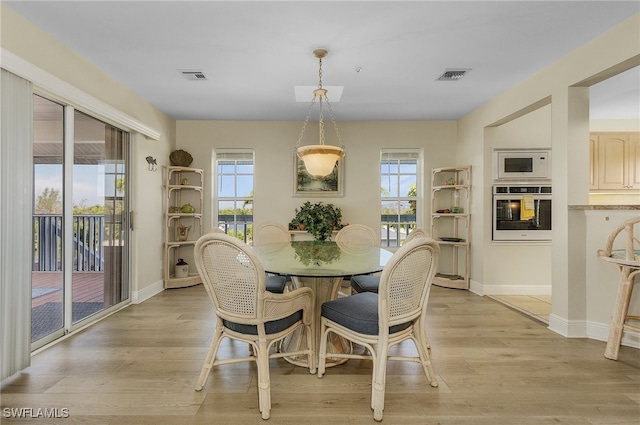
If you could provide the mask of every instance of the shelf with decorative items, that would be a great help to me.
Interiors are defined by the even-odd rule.
[[[204,170],[182,166],[170,166],[166,168],[165,185],[165,236],[164,285],[165,289],[186,287],[200,284],[201,280],[193,262],[193,249],[196,241],[202,234],[203,223],[202,222]]]
[[[458,289],[469,289],[470,245],[470,212],[471,166],[458,166],[456,167],[446,167],[433,169],[431,179],[431,211],[430,224],[432,237],[439,242],[441,249],[441,256],[437,272],[433,283],[439,286]]]

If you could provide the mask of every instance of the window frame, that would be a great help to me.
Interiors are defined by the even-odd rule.
[[[424,200],[424,160],[423,149],[419,148],[408,148],[406,149],[381,149],[380,153],[379,174],[379,181],[381,182],[380,203],[381,210],[380,214],[381,246],[388,248],[398,248],[404,239],[397,231],[397,237],[394,243],[391,243],[392,240],[382,236],[385,230],[384,225],[390,222],[382,220],[382,212],[384,203],[394,201],[398,203],[415,201],[415,221],[410,225],[410,229],[423,228],[424,224],[423,220]],[[416,192],[416,196],[410,196],[398,193],[394,196],[384,196],[382,182],[383,177],[388,175],[396,176],[398,183],[398,190],[400,188],[401,178],[404,175],[415,175]],[[397,167],[397,173],[383,173],[383,162],[392,160],[416,160],[416,169],[415,174],[411,173],[402,173],[401,167]],[[398,214],[398,220],[394,223],[401,227],[400,214]]]
[[[255,191],[255,149],[232,149],[222,148],[213,150],[212,170],[212,209],[213,213],[212,220],[212,228],[220,228],[219,211],[220,202],[225,201],[234,202],[234,217],[232,225],[236,229],[240,227],[244,228],[242,241],[250,243],[252,239]],[[224,160],[231,161],[250,161],[253,169],[252,173],[238,173],[236,168],[233,174],[221,174],[224,176],[234,175],[234,196],[219,196],[219,190],[218,185],[220,181],[219,162]],[[237,190],[238,176],[246,176],[251,174],[252,180],[252,196],[238,196]],[[248,203],[252,204],[251,213],[251,218],[249,221],[243,220],[238,222],[237,207],[237,202]],[[225,224],[225,229],[221,229],[228,233]]]

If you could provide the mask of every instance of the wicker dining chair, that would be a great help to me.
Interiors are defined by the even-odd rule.
[[[212,342],[196,385],[196,391],[201,391],[213,366],[253,360],[257,363],[259,407],[263,419],[269,419],[271,406],[270,392],[269,359],[295,355],[307,355],[310,373],[316,373],[313,320],[314,312],[314,294],[310,288],[301,288],[282,294],[277,294],[266,291],[264,269],[257,256],[247,244],[231,236],[222,233],[215,232],[204,235],[197,240],[194,251],[195,262],[216,314],[216,326]],[[248,343],[253,349],[254,355],[222,359],[217,359],[217,352],[223,337]],[[295,330],[304,327],[306,331],[306,344],[298,351],[282,353],[273,349],[274,345]]]
[[[287,228],[278,222],[268,221],[262,223],[255,228],[253,234],[253,244],[258,245],[270,243],[287,242],[291,242],[291,236]]]
[[[357,275],[359,276],[354,276],[350,279],[350,283],[352,290],[352,292],[356,293],[367,292],[373,292],[377,293],[378,291],[380,276],[378,275]],[[421,229],[415,229],[409,233],[404,242],[404,244],[410,242],[413,238],[420,237],[427,237],[427,233]]]
[[[291,241],[291,236],[287,228],[281,224],[273,221],[268,221],[259,225],[254,229],[253,236],[253,245],[255,246],[273,243],[287,243]],[[293,284],[290,277],[281,275],[267,274],[267,290],[276,293],[283,293],[288,286],[288,289],[293,289]]]
[[[339,244],[345,243],[349,244],[364,245],[378,247],[380,246],[380,237],[371,227],[361,224],[351,224],[340,229],[333,239]],[[346,276],[343,284],[339,293],[339,296],[349,296],[353,292],[350,286],[350,282],[351,276]]]
[[[333,239],[337,242],[341,242],[366,245],[378,247],[380,246],[380,236],[369,226],[361,224],[351,224],[340,229]]]
[[[266,274],[266,287],[267,291],[274,293],[284,293],[286,286],[288,280],[286,276],[282,276]],[[223,230],[219,228],[212,228],[208,233],[219,233],[226,234]],[[255,242],[255,234],[254,236],[254,244]]]
[[[437,242],[429,238],[416,238],[400,248],[386,264],[381,276],[378,294],[367,292],[322,303],[318,374],[320,378],[324,375],[327,359],[353,358],[371,359],[373,363],[371,405],[375,421],[381,421],[383,417],[387,360],[396,360],[417,362],[421,364],[431,387],[437,387],[438,383],[432,367],[426,340],[425,320],[430,290],[441,250]],[[357,354],[331,353],[327,351],[327,340],[332,332],[352,342],[367,347],[369,354]],[[417,357],[405,355],[397,356],[388,354],[390,347],[409,339],[413,341],[417,350]]]

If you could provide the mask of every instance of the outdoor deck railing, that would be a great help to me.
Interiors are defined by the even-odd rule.
[[[220,214],[218,217],[218,226],[226,233],[237,237],[247,243],[252,241],[253,219],[253,215],[226,215]]]
[[[408,214],[396,215],[390,214],[381,216],[381,246],[386,247],[395,247],[400,246],[406,235],[410,231],[416,228],[416,216]],[[218,222],[219,228],[225,231],[225,233],[237,236],[246,243],[252,240],[253,215],[218,215]]]
[[[105,265],[104,249],[105,243],[105,215],[73,215],[74,234],[73,245],[74,271],[104,271]],[[34,250],[32,271],[58,271],[62,269],[62,215],[48,214],[33,215],[33,226]],[[389,247],[400,246],[408,231],[416,227],[416,215],[381,215],[381,245]],[[253,227],[253,215],[218,215],[218,226],[227,233],[235,235],[245,242],[251,242]]]
[[[74,271],[104,271],[105,215],[73,215],[74,236],[73,241],[73,253]],[[33,230],[34,252],[32,266],[32,271],[62,271],[62,241],[63,237],[62,224],[62,215],[48,214],[33,215]]]
[[[397,247],[401,246],[402,242],[410,231],[416,228],[416,215],[403,214],[399,215],[395,214],[390,214],[386,215],[381,215],[381,247]]]

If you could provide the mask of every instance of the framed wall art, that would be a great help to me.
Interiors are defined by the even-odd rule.
[[[294,186],[293,195],[299,197],[340,197],[344,196],[344,159],[338,160],[332,173],[322,178],[316,178],[309,174],[304,166],[304,162],[300,160],[298,156],[294,152],[293,166],[294,164],[293,184]]]

